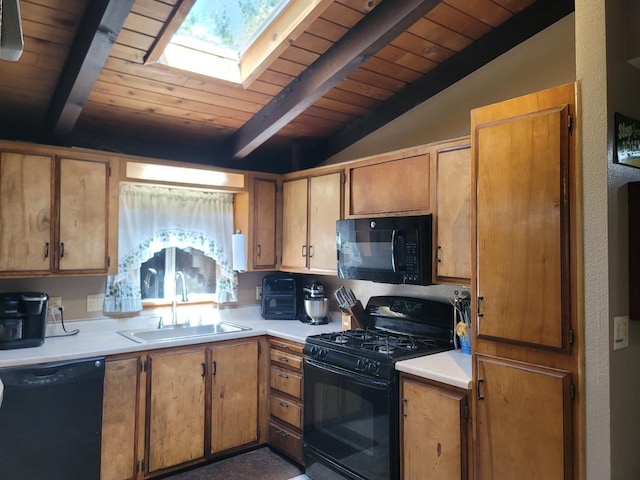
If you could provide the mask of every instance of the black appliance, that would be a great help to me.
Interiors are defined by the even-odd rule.
[[[432,283],[432,215],[391,217],[338,220],[336,225],[337,231],[337,269],[339,278],[366,280],[382,283],[428,285]]]
[[[11,293],[0,293],[0,349],[13,349],[39,346],[44,343],[46,329],[48,305],[48,295],[40,292],[15,292]]]
[[[13,479],[83,480],[100,478],[102,416],[105,363],[103,357],[68,362],[43,364],[0,369],[0,378],[4,385],[3,403],[0,407],[0,479]]]
[[[296,280],[293,276],[282,274],[271,274],[263,277],[262,288],[261,315],[264,319],[275,320],[293,320],[298,319],[299,289]]]
[[[304,346],[304,455],[307,475],[312,478],[326,480],[396,480],[400,479],[398,375],[394,367],[397,361],[454,349],[453,306],[448,303],[424,299],[393,296],[371,297],[366,308],[367,328],[308,336]]]

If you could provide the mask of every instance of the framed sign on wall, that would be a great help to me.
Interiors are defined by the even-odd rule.
[[[618,113],[614,113],[615,135],[615,145],[616,155],[614,161],[617,163],[640,168],[640,120],[636,120]]]

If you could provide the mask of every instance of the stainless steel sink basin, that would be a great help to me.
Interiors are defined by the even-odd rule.
[[[180,325],[172,325],[159,329],[125,330],[116,332],[131,340],[140,343],[145,343],[171,341],[187,338],[196,337],[209,336],[251,330],[249,327],[245,327],[226,322],[221,322],[214,324],[198,325],[194,326]]]

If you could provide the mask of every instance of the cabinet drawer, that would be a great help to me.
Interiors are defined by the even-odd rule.
[[[303,465],[303,440],[301,434],[271,419],[269,427],[269,444],[274,448],[280,451],[293,459],[297,462]]]
[[[290,352],[294,354],[303,355],[303,349],[304,345],[299,343],[282,340],[278,339],[270,338],[269,342],[272,349],[273,348],[278,349]]]
[[[270,353],[271,362],[292,368],[299,371],[302,371],[302,357],[294,354],[278,350],[272,349],[271,348]]]
[[[303,378],[301,374],[280,368],[276,366],[272,366],[270,376],[270,386],[274,389],[292,396],[301,400],[302,394]]]
[[[271,415],[291,425],[300,429],[302,428],[302,405],[298,402],[286,399],[272,392],[270,403],[270,411]]]

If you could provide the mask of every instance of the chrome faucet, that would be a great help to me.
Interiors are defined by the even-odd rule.
[[[172,324],[175,325],[177,324],[177,292],[178,280],[180,280],[182,295],[181,302],[188,302],[187,293],[185,279],[183,272],[177,271],[175,278],[175,293],[173,298],[172,307]]]

